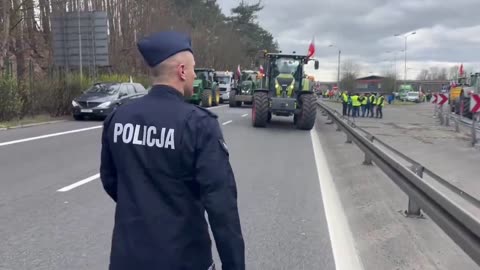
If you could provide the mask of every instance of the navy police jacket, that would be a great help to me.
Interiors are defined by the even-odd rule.
[[[213,263],[210,238],[205,215],[206,210],[221,261],[223,270],[245,270],[244,253],[244,245],[237,206],[237,193],[235,180],[229,160],[229,154],[216,115],[207,110],[185,102],[183,96],[173,88],[163,85],[157,85],[145,96],[120,107],[105,119],[102,140],[100,175],[104,189],[116,203],[109,270],[207,270]]]

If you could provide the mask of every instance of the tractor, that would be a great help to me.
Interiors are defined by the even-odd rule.
[[[241,72],[241,78],[237,82],[233,89],[231,91],[229,98],[229,107],[238,107],[242,106],[242,102],[247,105],[251,105],[253,101],[253,93],[255,89],[259,88],[261,82],[258,79],[258,71],[246,70]]]
[[[219,105],[220,101],[220,91],[219,86],[217,82],[215,74],[215,70],[210,68],[195,68],[196,78],[193,84],[194,89],[193,94],[187,101],[196,105],[201,104],[202,107],[208,107],[215,106]]]
[[[266,71],[266,75],[263,79],[262,84],[265,88],[254,90],[252,112],[252,125],[255,127],[264,127],[272,120],[272,115],[288,117],[293,116],[293,122],[297,129],[306,130],[311,130],[315,124],[316,116],[316,105],[317,99],[314,94],[313,89],[313,85],[304,73],[304,66],[310,61],[315,61],[315,69],[319,69],[319,64],[318,60],[311,59],[306,55],[275,53],[268,53],[265,51],[263,55]]]
[[[466,80],[462,81],[465,82],[460,86],[460,90],[458,94],[458,97],[453,104],[455,104],[455,112],[458,114],[468,118],[473,119],[473,115],[470,109],[470,98],[472,93],[479,94],[480,92],[480,73],[472,73],[468,81]],[[463,102],[463,108],[461,107]]]

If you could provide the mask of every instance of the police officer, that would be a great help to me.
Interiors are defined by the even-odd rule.
[[[168,31],[154,34],[138,42],[138,49],[152,70],[153,79],[151,91],[143,97],[121,106],[104,121],[102,140],[100,175],[104,189],[116,204],[109,270],[151,270],[155,269],[176,270],[201,270],[214,269],[208,226],[205,217],[206,210],[221,261],[223,270],[245,270],[244,245],[237,206],[237,194],[235,178],[229,162],[229,154],[216,115],[208,110],[185,102],[184,98],[192,95],[195,63],[189,37],[178,32]]]

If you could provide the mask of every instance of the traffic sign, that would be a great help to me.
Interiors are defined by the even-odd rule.
[[[61,15],[53,16],[51,22],[53,37],[52,43],[53,49],[53,59],[55,65],[62,66],[70,68],[80,66],[92,67],[103,66],[109,66],[109,54],[108,17],[107,12],[101,11],[89,11],[85,12],[68,12]]]
[[[433,95],[433,99],[432,103],[436,104],[438,99],[438,94],[434,93]]]
[[[442,93],[438,95],[439,97],[438,105],[439,103],[439,105],[443,105],[448,101],[448,97],[447,94],[444,94]]]
[[[470,110],[472,113],[476,113],[480,112],[480,94],[471,94],[470,103]]]

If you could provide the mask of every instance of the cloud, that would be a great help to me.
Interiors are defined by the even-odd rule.
[[[407,75],[409,79],[414,78],[423,68],[427,69],[431,66],[448,67],[462,63],[480,71],[480,17],[478,13],[480,9],[480,0],[475,0],[361,0],[261,0],[265,8],[259,13],[258,22],[274,35],[283,51],[306,52],[311,38],[315,35],[316,47],[316,56],[320,61],[320,71],[314,71],[315,76],[324,81],[336,81],[338,49],[329,47],[328,44],[334,44],[342,50],[342,59],[353,59],[362,65],[363,76],[373,72],[378,74],[388,68],[393,69],[394,54],[385,51],[397,51],[397,69],[401,77],[404,73],[404,53],[398,51],[403,50],[405,45],[404,35],[415,31],[417,34],[407,37]],[[217,0],[226,14],[230,14],[230,9],[238,4],[239,0]],[[257,0],[246,0],[254,4]],[[395,33],[402,36],[394,37]]]

